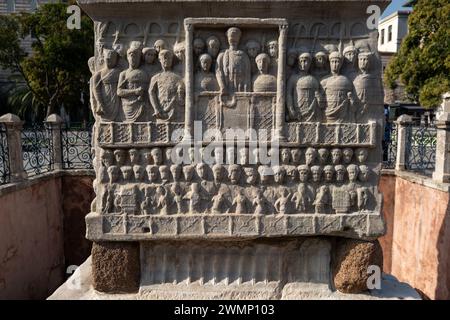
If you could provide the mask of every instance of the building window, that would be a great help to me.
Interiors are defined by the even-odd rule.
[[[392,25],[388,27],[388,42],[392,41]]]
[[[12,13],[10,12],[15,12],[15,0],[7,0],[7,12]]]
[[[385,41],[385,29],[382,29],[381,32],[381,45],[383,45]]]

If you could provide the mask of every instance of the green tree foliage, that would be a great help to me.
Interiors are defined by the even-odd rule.
[[[395,88],[395,82],[398,80],[405,85],[405,90],[412,99],[419,102],[423,107],[430,108],[438,106],[441,102],[441,95],[450,90],[450,2],[447,0],[419,0],[410,16],[408,21],[409,33],[404,39],[399,51],[389,64],[385,73],[385,81],[391,88]]]
[[[10,92],[9,102],[19,106],[21,102],[31,105],[32,110],[24,110],[29,112],[37,109],[38,113],[47,116],[52,113],[57,113],[62,105],[69,111],[77,111],[83,118],[87,119],[89,112],[89,87],[88,82],[91,75],[87,63],[88,59],[93,55],[93,22],[86,16],[82,14],[81,29],[67,29],[67,4],[43,4],[33,13],[23,13],[13,16],[0,16],[0,24],[2,31],[0,35],[0,65],[21,75],[23,81],[12,88]],[[20,48],[20,41],[30,35],[33,35],[33,53],[26,56]],[[21,112],[25,108],[21,106]]]

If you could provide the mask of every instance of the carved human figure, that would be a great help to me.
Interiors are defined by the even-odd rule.
[[[170,170],[169,166],[165,165],[161,165],[160,167],[159,165],[159,172],[161,181],[163,184],[167,183],[170,179]]]
[[[150,149],[143,149],[142,151],[144,163],[146,165],[152,164],[153,161]]]
[[[112,49],[118,53],[119,55],[119,59],[117,67],[122,71],[128,69],[129,65],[127,57],[127,49],[125,45],[120,43],[117,43],[112,45]]]
[[[130,162],[131,165],[139,165],[140,163],[140,155],[139,150],[133,148],[128,151]]]
[[[331,203],[331,196],[329,187],[325,185],[319,187],[314,201],[313,204],[315,207],[315,212],[320,214],[327,213],[329,212],[329,208]]]
[[[230,47],[218,55],[217,62],[216,77],[222,94],[232,94],[235,92],[245,92],[250,91],[251,85],[251,67],[250,60],[247,54],[238,48],[241,36],[241,30],[235,27],[232,27],[227,30],[226,34],[229,46]]]
[[[97,114],[98,104],[97,106],[97,101],[94,95],[95,87],[94,82],[94,78],[96,71],[96,60],[95,56],[88,58],[88,66],[91,73],[91,76],[89,81],[90,97],[90,102],[91,110],[94,116]]]
[[[102,213],[106,214],[107,213],[113,213],[115,208],[115,189],[113,188],[111,188],[104,191],[104,197],[102,201]]]
[[[288,183],[295,183],[297,180],[298,174],[297,167],[294,165],[287,165],[289,166],[285,166],[286,174],[286,179]]]
[[[170,166],[170,171],[172,175],[173,181],[177,182],[181,180],[182,168],[183,167],[179,164],[174,164]]]
[[[228,177],[231,183],[234,184],[238,184],[240,183],[241,171],[241,166],[236,164],[234,164],[229,166],[229,175]]]
[[[173,55],[171,51],[167,50],[162,50],[158,56],[163,70],[152,77],[149,90],[150,100],[154,111],[154,115],[157,119],[165,121],[184,121],[184,98],[185,92],[183,79],[178,75],[172,71],[172,67]]]
[[[381,80],[374,72],[370,72],[373,55],[370,53],[363,52],[358,55],[358,65],[361,73],[355,78],[353,82],[358,100],[358,108],[356,112],[356,121],[362,123],[382,117],[383,111],[383,103],[384,95]]]
[[[146,72],[143,68],[140,68],[141,64],[142,52],[141,43],[137,41],[132,41],[127,52],[127,57],[129,65],[128,69],[125,70],[120,73],[117,94],[121,99],[124,121],[133,122],[142,120],[145,114],[145,110],[148,103],[147,95],[148,81],[148,76]]]
[[[147,47],[142,50],[143,60],[143,69],[147,74],[148,83],[150,83],[151,77],[160,71],[160,67],[159,63],[155,63],[157,62],[157,51],[153,48]]]
[[[204,163],[198,163],[196,166],[196,172],[199,179],[204,181],[208,179],[208,170],[207,172],[208,166]]]
[[[286,188],[281,188],[281,190],[279,194],[280,196],[275,202],[274,206],[277,213],[282,214],[289,214],[291,211],[291,203],[290,198],[291,196],[288,189]]]
[[[340,70],[342,65],[342,55],[338,52],[332,52],[329,58],[330,62],[331,74],[332,75],[321,81],[321,85],[325,93],[326,103],[325,116],[326,122],[331,123],[353,122],[354,120],[355,106],[356,108],[354,91],[352,82],[346,77],[340,74]]]
[[[278,64],[278,49],[279,51],[278,45],[278,41],[276,40],[272,40],[267,43],[267,51],[270,57],[270,59],[269,74],[270,74],[276,77],[277,76]]]
[[[114,153],[115,161],[118,166],[123,166],[126,164],[127,158],[127,154],[125,150],[121,149],[117,149],[113,151],[115,152]]]
[[[345,47],[343,51],[344,60],[343,69],[343,73],[349,80],[353,82],[356,77],[357,77],[358,73],[356,66],[356,62],[358,55],[358,50],[352,45]]]
[[[185,165],[187,166],[183,166],[183,173],[184,179],[187,183],[188,182],[192,181],[193,175],[195,169],[194,165]]]
[[[330,153],[327,148],[320,148],[318,151],[318,155],[319,163],[322,165],[326,165],[328,161]]]
[[[185,199],[189,200],[189,212],[192,213],[197,212],[201,212],[201,203],[202,197],[200,193],[200,189],[198,183],[193,183],[192,182],[190,191],[187,192],[184,198]]]
[[[315,183],[319,183],[321,181],[322,175],[322,167],[320,166],[313,166],[311,167],[311,171],[312,181]]]
[[[158,54],[163,50],[167,48],[167,45],[165,41],[161,39],[159,39],[155,41],[154,46],[155,49]]]
[[[175,203],[176,207],[177,213],[184,213],[183,198],[183,191],[179,183],[177,182],[176,182],[172,185],[171,190],[171,191],[173,195],[173,202]]]
[[[305,155],[305,161],[306,165],[310,166],[314,164],[316,160],[317,156],[317,150],[314,148],[310,147],[306,150]]]
[[[292,150],[291,148],[291,163],[294,165],[299,165],[301,160],[301,156],[302,154],[301,149],[297,148],[293,148]]]
[[[167,191],[165,187],[163,186],[158,186],[156,190],[156,208],[159,209],[159,213],[162,215],[167,215],[168,213],[168,209],[171,203],[171,200]]]
[[[286,71],[286,79],[288,79],[293,75],[297,73],[296,65],[298,56],[298,50],[294,48],[288,49],[286,61],[287,66]]]
[[[222,165],[220,164],[216,164],[212,167],[214,183],[217,184],[218,184],[222,183],[223,177],[223,171],[224,169]]]
[[[359,167],[357,165],[353,164],[347,166],[347,171],[350,184],[351,183],[356,183],[356,182],[358,178],[359,171]]]
[[[232,204],[230,209],[234,207],[234,213],[239,214],[244,214],[249,213],[249,207],[247,198],[246,198],[242,189],[239,189],[236,196],[233,199]]]
[[[308,185],[305,183],[300,183],[297,190],[292,197],[292,202],[294,203],[296,210],[297,210],[301,213],[306,213],[314,200],[314,192],[312,188]]]
[[[109,180],[107,171],[109,167],[114,165],[114,155],[112,151],[106,149],[102,149],[100,154],[102,166],[100,166],[98,176],[99,182],[107,183]]]
[[[333,181],[334,173],[335,170],[333,166],[331,165],[326,165],[323,170],[323,173],[325,182],[330,183],[334,182]]]
[[[277,87],[277,83],[275,75],[269,74],[270,59],[269,55],[264,53],[260,53],[255,59],[257,67],[257,73],[253,79],[253,92],[275,92]]]
[[[263,214],[268,213],[268,203],[265,197],[264,196],[263,191],[259,189],[257,189],[254,196],[254,201],[253,199],[252,203],[255,207],[254,214],[259,215]]]
[[[151,214],[155,212],[154,193],[153,195],[154,192],[152,187],[146,187],[144,190],[144,199],[141,204],[141,212],[144,214]]]
[[[174,46],[173,51],[174,49],[174,54],[176,58],[176,61],[173,68],[173,71],[181,77],[183,78],[185,73],[185,43],[183,42],[177,42]]]
[[[95,113],[100,116],[101,121],[116,121],[120,120],[120,100],[117,94],[117,89],[121,70],[117,67],[119,56],[117,52],[109,49],[104,49],[103,52],[104,64],[104,68],[94,74],[92,81],[93,81],[92,88],[93,89],[92,93],[95,99],[95,107],[96,105]]]
[[[333,165],[337,165],[341,163],[342,155],[342,153],[341,149],[335,148],[336,149],[332,149],[331,153],[331,157],[332,163]]]
[[[358,178],[359,171],[359,167],[356,165],[352,164],[348,166],[347,167],[347,172],[349,180],[349,182],[347,186],[346,187],[350,200],[350,204],[352,207],[356,205],[357,205],[357,195],[358,197],[357,191],[357,187],[356,182]]]
[[[289,165],[290,164],[291,154],[289,149],[287,148],[282,148],[280,154],[280,156],[281,164],[285,165]]]
[[[246,50],[251,62],[251,71],[253,75],[254,75],[258,73],[258,69],[256,63],[256,58],[261,52],[261,46],[259,42],[254,40],[249,40],[246,44]]]
[[[136,182],[140,182],[143,181],[144,177],[145,177],[144,172],[144,168],[140,165],[134,165],[133,168],[134,178]]]
[[[353,156],[353,149],[349,148],[344,148],[342,154],[343,152],[343,156],[342,159],[344,164],[348,164],[352,162]]]
[[[359,173],[358,178],[360,182],[364,182],[363,183],[368,181],[370,177],[370,170],[368,166],[364,165],[360,165],[359,168]]]
[[[311,62],[312,59],[310,53],[302,53],[299,57],[299,74],[295,74],[290,77],[287,84],[287,91],[286,100],[288,112],[288,120],[293,121],[313,122],[320,121],[321,117],[321,99],[319,89],[319,83],[316,78],[310,74]]]
[[[272,171],[270,167],[265,165],[262,165],[258,167],[259,177],[260,175],[260,180],[261,184],[266,185],[270,183],[271,181]]]
[[[357,189],[357,207],[359,211],[367,209],[367,207],[369,200],[370,196],[370,192],[368,188],[366,187],[361,187]]]
[[[274,179],[275,183],[282,185],[284,184],[286,175],[286,171],[284,167],[282,166],[275,166],[274,168],[273,166],[274,175]]]
[[[157,165],[161,165],[163,162],[162,150],[161,149],[156,147],[157,148],[152,148],[150,153],[151,153],[153,164]]]
[[[336,165],[335,167],[335,171],[336,181],[339,183],[343,183],[345,179],[345,176],[346,170],[345,166],[341,165]]]
[[[327,53],[323,52],[324,51],[320,51],[315,54],[314,59],[314,68],[312,73],[315,78],[319,81],[329,76],[328,63],[328,58]]]
[[[220,43],[219,39],[215,36],[211,36],[207,38],[206,43],[207,49],[207,53],[214,59],[216,59],[219,53],[220,49]]]
[[[301,165],[297,168],[299,175],[299,179],[301,183],[305,183],[308,181],[309,177],[310,170],[308,165]]]
[[[159,173],[158,166],[156,165],[147,165],[146,168],[146,170],[149,182],[151,183],[155,183],[158,181],[159,177]]]
[[[213,62],[212,58],[209,54],[205,53],[199,57],[200,66],[200,70],[196,73],[195,80],[195,92],[212,91],[218,91],[219,87],[215,75],[211,71],[212,62]]]
[[[212,197],[212,203],[211,212],[214,214],[219,214],[225,212],[227,208],[226,207],[227,201],[225,197],[225,193],[221,190],[220,189],[216,195]]]
[[[356,161],[357,159],[358,163],[363,164],[367,161],[368,155],[368,150],[365,148],[358,148],[355,153]]]
[[[118,166],[113,165],[113,166],[108,167],[107,171],[109,179],[110,184],[118,182],[120,178],[120,170]]]
[[[258,176],[257,174],[257,170],[253,167],[245,167],[244,170],[245,176],[245,180],[247,184],[251,185],[255,185],[257,181]]]
[[[204,40],[201,38],[195,38],[193,41],[193,46],[194,56],[198,57],[205,52],[205,45],[206,47]]]
[[[133,168],[130,166],[124,166],[120,167],[120,168],[122,175],[122,177],[123,181],[128,182],[132,182],[134,177],[134,175]]]

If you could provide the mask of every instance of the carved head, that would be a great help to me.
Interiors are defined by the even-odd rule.
[[[298,176],[298,172],[296,167],[294,166],[287,166],[285,167],[286,171],[286,177],[289,183],[290,182],[296,182]]]
[[[157,54],[156,49],[148,47],[147,47],[142,50],[143,57],[143,61],[147,64],[153,64],[156,62]]]
[[[227,30],[226,34],[228,42],[228,44],[232,47],[237,47],[239,44],[241,36],[241,31],[239,28],[235,27],[232,27]]]
[[[94,74],[96,70],[95,70],[96,68],[95,63],[96,65],[95,56],[88,58],[88,66],[91,73],[92,74]]]
[[[152,149],[151,150],[151,154],[153,161],[154,164],[157,165],[161,165],[163,161],[162,154],[162,152],[160,148],[154,148]]]
[[[355,182],[357,180],[359,172],[359,167],[356,165],[352,164],[347,167],[347,171],[350,183],[351,182]]]
[[[325,52],[321,51],[320,51],[315,54],[315,66],[318,68],[325,68],[327,63],[327,55]]]
[[[142,166],[138,165],[134,165],[133,167],[134,177],[136,181],[142,181],[144,178],[144,168]]]
[[[330,65],[331,72],[334,74],[339,74],[340,70],[342,66],[342,55],[338,52],[334,51],[336,52],[332,52],[329,57]]]
[[[126,151],[121,149],[117,149],[115,150],[114,151],[114,155],[116,162],[119,166],[124,166],[127,160]]]
[[[194,166],[192,165],[188,165],[183,167],[183,173],[185,181],[192,181],[194,170]]]
[[[299,67],[300,71],[307,73],[310,71],[311,66],[312,58],[311,54],[306,52],[307,53],[302,53],[299,57]]]
[[[318,150],[318,156],[320,164],[325,165],[327,162],[329,157],[329,153],[328,149],[324,148],[322,148]]]
[[[368,72],[370,67],[370,53],[365,52],[358,54],[358,66],[360,70],[364,72]]]
[[[326,182],[331,182],[333,181],[334,171],[334,167],[332,165],[328,165],[326,166],[325,166],[323,171],[324,173],[324,177]]]
[[[112,69],[117,66],[118,60],[119,60],[119,56],[117,52],[113,50],[107,49],[103,49],[103,58],[106,65],[108,69]]]
[[[291,153],[289,149],[287,148],[282,148],[280,153],[280,157],[281,163],[286,165],[289,164],[291,157]]]
[[[147,165],[146,168],[146,170],[149,182],[153,183],[157,181],[158,179],[158,166],[154,165]]]
[[[109,166],[107,170],[110,183],[114,183],[118,181],[120,176],[120,171],[119,167],[115,166]]]
[[[183,42],[177,42],[174,46],[173,50],[175,55],[180,62],[183,62],[185,59],[185,43]]]
[[[127,58],[129,65],[132,69],[136,69],[139,68],[141,62],[142,54],[142,46],[141,42],[137,41],[132,41],[128,50],[127,51]]]
[[[308,181],[310,169],[309,168],[307,165],[301,165],[296,169],[298,170],[300,182],[304,183]]]
[[[200,38],[197,38],[193,40],[193,50],[195,55],[198,56],[202,54],[205,50],[205,44],[204,40]]]
[[[343,161],[346,165],[347,164],[351,163],[353,156],[353,150],[350,148],[345,148],[343,151]]]
[[[366,162],[368,157],[368,150],[364,148],[358,148],[356,151],[356,158],[359,163],[361,163],[361,164]]]
[[[170,171],[169,166],[165,165],[161,165],[160,167],[159,165],[159,172],[161,180],[164,182],[168,181],[170,178]]]
[[[158,57],[162,67],[165,70],[170,70],[173,64],[173,53],[169,50],[164,49],[160,51]]]
[[[298,55],[298,50],[294,49],[289,49],[287,53],[287,62],[286,62],[288,66],[293,67],[295,65]]]
[[[319,166],[312,166],[311,169],[312,176],[312,180],[315,182],[320,182],[321,180],[322,172],[322,168]]]
[[[336,165],[341,163],[342,153],[341,149],[335,148],[336,149],[332,149],[331,154],[331,156],[332,164]]]
[[[305,161],[308,166],[312,165],[314,162],[317,156],[317,150],[314,148],[310,147],[306,150],[305,155]]]
[[[358,177],[361,182],[367,182],[369,179],[370,174],[370,170],[368,166],[364,165],[360,165],[359,168],[359,173]]]
[[[293,164],[297,165],[299,164],[301,160],[301,156],[302,154],[301,149],[295,148],[293,149],[291,149],[291,160]]]
[[[268,52],[271,58],[278,58],[278,41],[276,40],[272,40],[267,43]]]
[[[276,183],[283,184],[286,176],[286,171],[284,167],[280,166],[276,166],[273,168],[274,172],[274,180]]]
[[[264,53],[260,53],[255,59],[258,70],[261,74],[267,74],[270,62],[270,56]]]
[[[112,151],[111,150],[103,149],[102,148],[101,155],[101,161],[105,167],[109,167],[113,165],[114,163],[114,155]]]
[[[145,149],[143,150],[142,151],[143,157],[145,161],[145,165],[146,163],[147,165],[152,163],[152,158],[151,151],[149,149]]]
[[[230,180],[232,184],[237,184],[240,182],[241,172],[241,168],[239,165],[235,164],[229,166],[229,180]]]
[[[130,149],[128,152],[131,165],[135,165],[139,164],[140,159],[140,155],[138,150],[136,149]]]
[[[341,182],[343,182],[345,178],[346,169],[345,166],[341,165],[336,165],[335,167],[336,177],[336,181]]]
[[[154,44],[154,48],[158,54],[163,50],[166,49],[167,46],[164,40],[160,39],[156,40]]]
[[[196,167],[196,171],[199,178],[203,180],[206,180],[208,176],[207,173],[207,165],[204,163],[198,163]]]
[[[261,47],[260,43],[254,40],[249,40],[246,44],[247,53],[249,57],[255,59],[261,51]]]
[[[352,45],[346,47],[343,52],[344,57],[347,63],[352,64],[356,63],[355,62],[355,59],[357,55],[357,49],[353,46]]]
[[[222,181],[223,177],[223,166],[220,164],[215,164],[212,168],[214,180],[216,183],[220,183]]]
[[[205,53],[206,54],[202,54],[199,59],[201,68],[203,72],[209,72],[212,64],[212,58],[209,54]]]
[[[257,172],[255,168],[253,167],[245,167],[244,170],[246,178],[246,183],[252,185],[256,184],[257,180]]]
[[[220,50],[220,42],[218,38],[214,36],[210,36],[206,41],[207,51],[209,55],[213,58],[216,58]]]
[[[174,181],[179,181],[181,177],[182,169],[181,165],[177,164],[174,164],[170,166],[170,170]]]
[[[133,173],[133,168],[130,166],[122,166],[121,168],[120,166],[121,173],[122,171],[122,176],[124,181],[131,181],[133,179],[134,171]]]

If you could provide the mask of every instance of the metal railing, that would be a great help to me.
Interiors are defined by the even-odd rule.
[[[0,123],[0,185],[5,184],[10,182],[10,170],[9,153],[7,137],[7,132],[5,127],[4,124]]]
[[[420,171],[426,173],[435,169],[436,155],[437,129],[434,125],[425,126],[409,125],[406,131],[406,139],[405,164],[406,170],[415,171]]]
[[[24,169],[29,177],[51,171],[53,170],[53,145],[52,132],[46,124],[39,124],[35,123],[30,125],[25,125],[21,133],[23,161]]]
[[[395,168],[397,152],[397,141],[398,137],[397,130],[397,126],[395,122],[386,122],[384,130],[383,145],[383,168],[388,169],[393,169]]]
[[[93,169],[92,159],[93,157],[91,147],[92,149],[92,131],[93,125],[92,123],[85,125],[78,123],[71,123],[70,125],[64,124],[61,128],[61,138],[62,158],[63,169]]]

